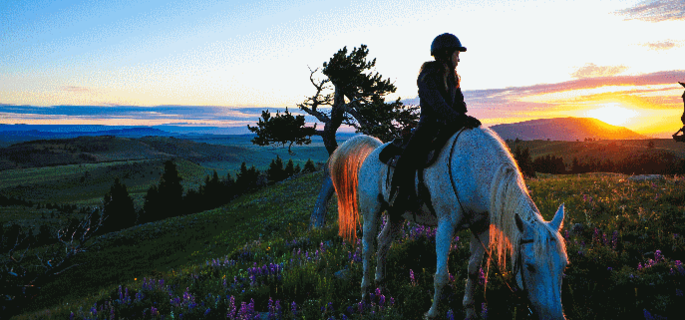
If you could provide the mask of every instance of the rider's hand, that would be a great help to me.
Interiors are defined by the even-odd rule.
[[[469,116],[467,115],[465,120],[465,124],[464,124],[466,128],[475,128],[480,126],[481,124],[481,122],[477,119],[471,116]]]

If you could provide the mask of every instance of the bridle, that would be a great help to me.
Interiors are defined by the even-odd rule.
[[[517,300],[517,305],[524,306],[528,317],[533,317],[534,313],[530,306],[530,301],[528,297],[528,292],[525,279],[525,274],[522,269],[522,258],[521,251],[524,244],[529,244],[535,241],[532,239],[520,239],[518,245],[517,254],[517,258],[514,264],[513,274],[515,280],[520,271],[522,282],[522,287],[517,284],[518,290],[513,289],[511,285],[506,280],[497,263],[495,263],[495,267],[502,281],[516,298]],[[457,141],[464,129],[463,127],[457,134],[451,146],[449,162],[447,162],[451,185],[456,198],[463,214],[467,213],[466,212],[460,200],[454,181],[451,164],[452,164],[452,158]],[[479,242],[483,248],[484,252],[487,256],[489,266],[492,259],[490,251],[486,248],[484,244],[478,236],[478,233],[471,228],[471,231],[474,236]]]

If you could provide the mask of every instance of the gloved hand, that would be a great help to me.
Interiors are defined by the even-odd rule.
[[[469,129],[479,127],[481,124],[481,122],[477,119],[471,116],[465,115],[464,123],[464,127]]]

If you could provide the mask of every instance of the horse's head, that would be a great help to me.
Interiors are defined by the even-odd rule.
[[[534,315],[539,319],[565,319],[562,308],[561,299],[562,280],[563,272],[568,262],[564,244],[559,232],[564,216],[564,207],[562,203],[551,222],[544,222],[537,221],[529,222],[524,221],[516,214],[516,223],[521,235],[514,269],[518,286],[526,292]]]

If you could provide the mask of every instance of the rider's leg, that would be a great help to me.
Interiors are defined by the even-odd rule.
[[[420,122],[398,162],[394,171],[392,179],[390,197],[392,206],[396,200],[404,201],[416,196],[414,188],[415,180],[415,171],[422,163],[425,159],[429,145],[438,130],[437,124],[427,124],[424,122]]]

